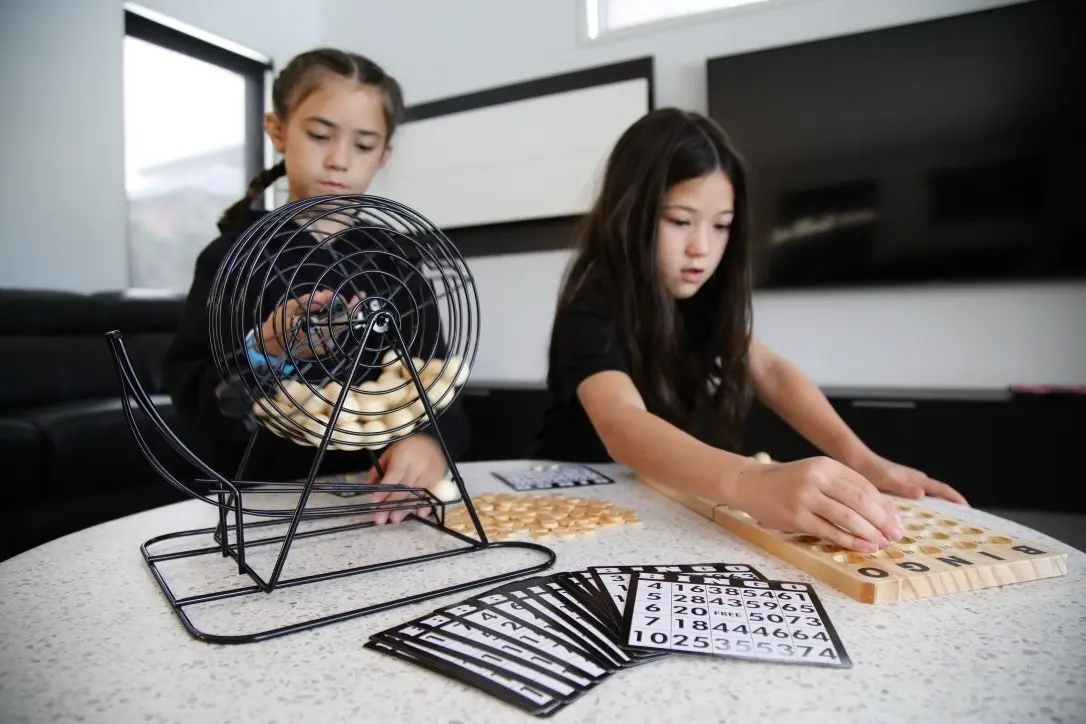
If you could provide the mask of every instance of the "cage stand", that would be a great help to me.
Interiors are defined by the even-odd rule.
[[[557,558],[554,550],[536,543],[517,541],[490,542],[457,467],[438,428],[436,415],[395,318],[382,304],[364,316],[364,332],[346,379],[353,379],[371,332],[390,333],[397,352],[423,405],[429,425],[477,534],[474,539],[445,526],[445,503],[423,489],[399,485],[361,485],[319,482],[319,469],[337,426],[329,423],[314,456],[310,471],[304,483],[247,481],[244,474],[259,435],[266,434],[260,425],[252,432],[234,480],[228,480],[205,463],[182,442],[160,416],[135,373],[119,330],[108,332],[107,338],[120,383],[124,413],[142,455],[168,484],[219,509],[216,526],[170,533],[147,540],[139,550],[172,610],[192,637],[213,644],[240,644],[267,640],[538,573],[553,566]],[[497,548],[521,548],[544,554],[541,563],[437,589],[248,634],[218,634],[199,629],[188,616],[188,606],[254,595],[346,577],[485,551]],[[422,507],[432,511],[435,521],[411,512],[406,517],[467,544],[459,548],[285,579],[281,575],[295,539],[306,539],[373,527],[372,520],[298,532],[301,521],[371,514],[380,511],[403,510],[416,511]],[[216,554],[234,559],[239,574],[247,576],[254,584],[183,597],[176,596],[159,565],[164,562]],[[133,408],[132,400],[154,430],[175,452],[204,474],[187,485],[172,475],[146,442]],[[346,504],[306,510],[312,492],[334,492],[346,490],[359,493],[406,492],[410,500]],[[245,508],[244,495],[247,490],[255,494],[301,494],[294,508],[271,510]],[[281,544],[271,576],[265,579],[246,562],[249,547]],[[215,544],[165,553],[152,553],[153,548],[163,543],[193,537],[210,537]],[[246,533],[290,520],[285,535],[246,540]],[[343,385],[329,420],[337,421],[351,386]],[[376,454],[368,450],[373,465],[383,475]],[[272,520],[243,521],[246,514]],[[194,489],[197,485],[207,488],[206,496]]]

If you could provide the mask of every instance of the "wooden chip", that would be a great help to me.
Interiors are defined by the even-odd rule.
[[[496,540],[507,540],[524,534],[536,540],[545,540],[556,536],[561,540],[583,535],[594,535],[597,529],[619,525],[642,526],[641,522],[635,511],[619,508],[609,501],[569,497],[562,493],[546,494],[482,494],[472,498],[480,523],[489,538]],[[446,522],[451,529],[470,535],[474,532],[474,526],[465,506],[460,505],[447,512]]]

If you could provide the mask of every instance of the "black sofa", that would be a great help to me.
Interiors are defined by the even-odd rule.
[[[161,360],[175,329],[182,300],[138,298],[119,293],[84,294],[29,290],[0,290],[0,392],[0,559],[90,525],[181,499],[181,495],[159,479],[140,455],[122,408],[118,380],[106,338],[107,331],[119,330],[143,385],[167,421],[175,419],[162,385]]]
[[[183,442],[187,442],[163,387],[162,359],[176,328],[183,300],[132,297],[118,292],[86,295],[68,292],[0,289],[0,398],[0,561],[56,538],[108,520],[185,499],[185,495],[161,480],[141,455],[122,408],[120,389],[106,334],[118,329],[139,378],[165,421]],[[541,421],[547,398],[541,390],[493,389],[468,384],[462,399],[472,426],[472,442],[464,460],[489,460],[521,457]],[[158,457],[173,471],[192,471],[147,427],[145,438]]]

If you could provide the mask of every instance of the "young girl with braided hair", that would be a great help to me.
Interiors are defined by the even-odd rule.
[[[266,213],[251,207],[277,179],[286,176],[290,202],[318,196],[365,193],[376,173],[386,165],[392,153],[391,140],[404,112],[403,96],[397,81],[365,56],[322,47],[296,56],[277,77],[272,88],[272,111],[265,116],[264,129],[283,160],[253,177],[244,196],[223,213],[218,225],[221,234],[200,253],[179,328],[164,361],[165,384],[190,442],[211,466],[228,476],[236,473],[251,434],[242,419],[223,413],[218,392],[222,383],[212,357],[207,318],[210,289],[221,262],[242,233]],[[382,483],[427,487],[446,476],[446,460],[427,427],[386,447],[381,454]],[[282,480],[306,477],[316,450],[270,434],[261,433],[249,458],[244,477],[256,480]],[[289,341],[277,322],[305,309],[316,312],[333,301],[330,290],[289,300],[267,313],[257,346],[267,358],[282,359],[288,346],[302,356],[311,356],[322,347]],[[454,460],[465,452],[469,435],[466,417],[456,401],[438,418],[437,427]],[[359,472],[370,467],[368,452],[328,450],[321,467],[323,473]],[[437,331],[437,340],[419,340],[428,350],[442,348],[436,309],[430,308],[435,318],[421,328]],[[377,513],[375,523],[398,522],[406,515],[403,511]]]

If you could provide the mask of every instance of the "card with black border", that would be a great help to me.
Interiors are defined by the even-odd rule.
[[[607,620],[590,607],[586,605],[573,593],[560,576],[556,576],[554,580],[545,584],[540,587],[551,591],[562,598],[577,610],[579,616],[588,620],[596,628],[607,631]]]
[[[552,713],[555,703],[566,704],[581,695],[586,689],[561,676],[545,669],[537,663],[524,660],[519,654],[499,651],[448,630],[410,623],[380,632],[372,638],[394,648],[404,649],[421,656],[429,655],[443,660],[448,664],[441,673],[460,679],[464,668],[484,677],[486,683],[498,684],[502,688],[480,687],[494,695],[510,690],[534,704],[533,713]]]
[[[568,702],[541,688],[528,684],[522,680],[505,672],[480,664],[462,656],[443,651],[436,652],[398,641],[389,643],[375,637],[367,642],[364,647],[416,665],[432,672],[460,682],[493,696],[506,703],[540,717],[547,717],[563,708]]]
[[[531,607],[524,605],[514,591],[506,591],[491,594],[478,598],[470,598],[467,602],[488,606],[513,618],[537,628],[548,636],[556,639],[579,654],[607,668],[613,668],[612,664],[604,657],[565,627],[557,623],[550,617],[541,615]]]
[[[542,585],[554,579],[554,575],[545,575],[543,576],[533,576],[512,581],[507,582],[493,588],[480,592],[475,593],[474,597],[496,593],[512,590],[519,590],[531,585]]]
[[[599,680],[553,656],[549,653],[520,644],[506,636],[456,617],[450,617],[440,613],[435,613],[425,618],[414,622],[414,625],[439,631],[450,638],[477,647],[481,653],[487,651],[503,656],[507,656],[540,670],[545,674],[578,688],[592,688]]]
[[[519,491],[574,488],[615,483],[613,479],[587,466],[570,464],[539,464],[527,469],[491,473],[497,478],[513,489]]]
[[[682,573],[634,572],[631,580],[621,639],[625,646],[638,649],[710,655],[766,662],[842,668],[851,668],[852,662],[812,586],[803,582],[755,580]]]
[[[548,617],[558,625],[565,628],[571,635],[582,643],[590,646],[614,666],[625,667],[635,663],[631,656],[616,643],[614,639],[592,622],[591,618],[585,615],[582,608],[566,596],[548,586],[531,586],[523,591],[510,592],[526,605],[531,608],[538,614]]]
[[[610,612],[595,614],[601,631],[613,642],[621,647],[621,621],[615,621],[611,616]],[[564,590],[563,593],[579,603],[584,607],[595,612],[594,606],[599,603],[589,604],[585,599],[587,595],[583,589],[573,584],[569,578],[558,575],[558,581]],[[637,663],[643,663],[668,655],[662,652],[651,652],[642,650],[624,649],[627,654]],[[596,601],[603,595],[594,587]]]
[[[573,670],[596,681],[606,678],[615,669],[607,667],[592,659],[586,657],[558,637],[551,636],[539,628],[488,606],[473,602],[467,602],[439,609],[437,613],[485,628],[498,635],[548,655]]]
[[[555,579],[580,602],[583,606],[589,610],[610,630],[617,634],[620,627],[620,621],[616,621],[613,615],[613,609],[605,593],[598,588],[598,584],[589,571],[579,571],[559,573],[555,575]]]
[[[616,640],[621,627],[621,619],[616,617],[611,597],[606,591],[600,589],[598,580],[588,570],[570,575],[558,574],[557,579],[565,589],[569,591],[587,608],[593,611],[609,632],[613,633]]]

